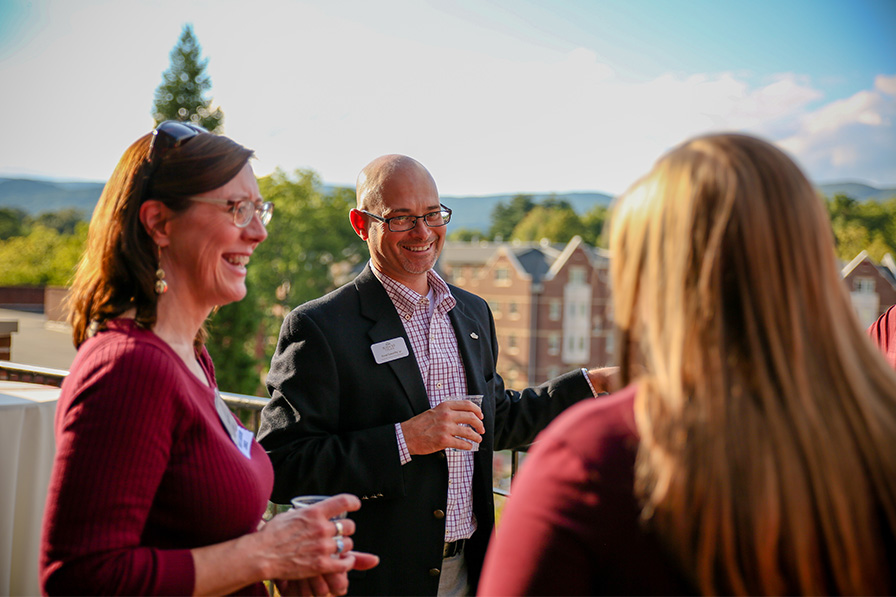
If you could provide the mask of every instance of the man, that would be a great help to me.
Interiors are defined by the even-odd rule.
[[[357,522],[355,549],[376,553],[382,560],[377,568],[350,576],[350,593],[365,595],[461,595],[475,590],[494,519],[492,484],[492,452],[526,445],[557,414],[572,403],[607,389],[607,370],[574,371],[538,387],[518,392],[507,390],[495,369],[498,349],[492,315],[483,299],[445,283],[432,269],[443,247],[450,210],[441,205],[435,182],[424,166],[407,156],[389,155],[375,159],[359,174],[356,209],[350,211],[351,225],[369,247],[370,263],[354,281],[329,294],[295,309],[285,320],[266,384],[272,398],[262,413],[259,440],[269,453],[277,474],[272,500],[284,503],[297,494],[356,493],[365,501],[360,511],[351,515]],[[449,395],[484,395],[481,409],[468,401],[444,401]]]
[[[867,331],[872,340],[879,346],[889,364],[896,370],[896,305],[892,306],[879,317],[877,321],[870,326]]]

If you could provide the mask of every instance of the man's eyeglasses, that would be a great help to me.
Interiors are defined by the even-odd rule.
[[[169,150],[178,147],[190,139],[200,134],[209,132],[201,126],[186,122],[172,120],[168,120],[159,124],[153,131],[153,136],[151,140],[148,155],[148,161],[151,163],[160,158]]]
[[[358,211],[386,224],[391,232],[409,231],[415,228],[418,219],[422,219],[427,226],[431,228],[445,226],[450,220],[453,211],[440,203],[441,210],[428,213],[421,216],[403,215],[388,218],[384,218],[364,210]]]
[[[233,221],[236,226],[240,228],[244,228],[248,226],[252,220],[253,215],[257,215],[262,224],[266,227],[271,220],[274,207],[273,203],[269,202],[263,202],[258,204],[249,199],[235,200],[222,199],[202,197],[189,197],[190,200],[205,203],[225,205],[230,206],[230,210],[233,215]]]

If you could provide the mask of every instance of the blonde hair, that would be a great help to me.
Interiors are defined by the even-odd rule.
[[[636,418],[641,440],[637,461],[636,486],[645,517],[701,591],[752,594],[875,594],[894,589],[888,568],[896,535],[896,376],[861,329],[837,268],[830,225],[823,203],[797,165],[773,145],[747,135],[725,134],[692,139],[661,158],[651,172],[622,196],[613,210],[610,241],[614,315],[620,333],[619,358],[624,381],[637,383]]]

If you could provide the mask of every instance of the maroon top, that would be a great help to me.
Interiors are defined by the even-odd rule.
[[[887,362],[896,370],[896,305],[894,305],[878,318],[879,319],[868,328],[868,334],[872,339],[880,348],[884,354]]]
[[[639,521],[639,508],[634,495],[634,464],[638,441],[633,411],[635,389],[630,387],[608,397],[585,401],[569,408],[539,435],[512,486],[512,497],[508,500],[488,550],[478,594],[484,596],[500,595],[695,594],[696,590],[683,579],[655,536],[643,529]]]
[[[267,504],[273,484],[273,473],[268,456],[253,440],[249,459],[238,449],[226,431],[214,407],[214,389],[201,383],[163,340],[126,319],[110,321],[107,330],[83,343],[62,388],[55,419],[57,450],[47,498],[41,549],[40,580],[45,594],[192,594],[196,575],[190,549],[233,539],[256,530]],[[214,386],[214,368],[204,348],[199,361]],[[246,594],[267,594],[262,582],[242,589]]]

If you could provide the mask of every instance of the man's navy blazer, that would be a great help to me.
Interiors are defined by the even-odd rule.
[[[414,456],[406,465],[401,465],[394,426],[431,408],[412,347],[396,309],[369,264],[356,279],[329,294],[296,308],[285,319],[267,380],[271,401],[263,410],[258,438],[271,458],[276,475],[272,501],[285,504],[296,495],[351,493],[362,498],[362,509],[350,515],[356,522],[355,549],[380,555],[381,563],[372,570],[350,572],[349,595],[436,595],[442,561],[448,489],[448,470],[445,452]],[[492,452],[525,446],[564,408],[592,394],[583,374],[578,370],[522,392],[507,390],[495,369],[498,351],[493,317],[485,301],[471,293],[450,285],[458,305],[449,312],[464,367],[469,394],[482,394],[485,431],[479,451],[474,453],[473,510],[479,528],[467,544],[465,556],[474,592],[494,522]],[[371,345],[401,337],[410,355],[377,365]]]

